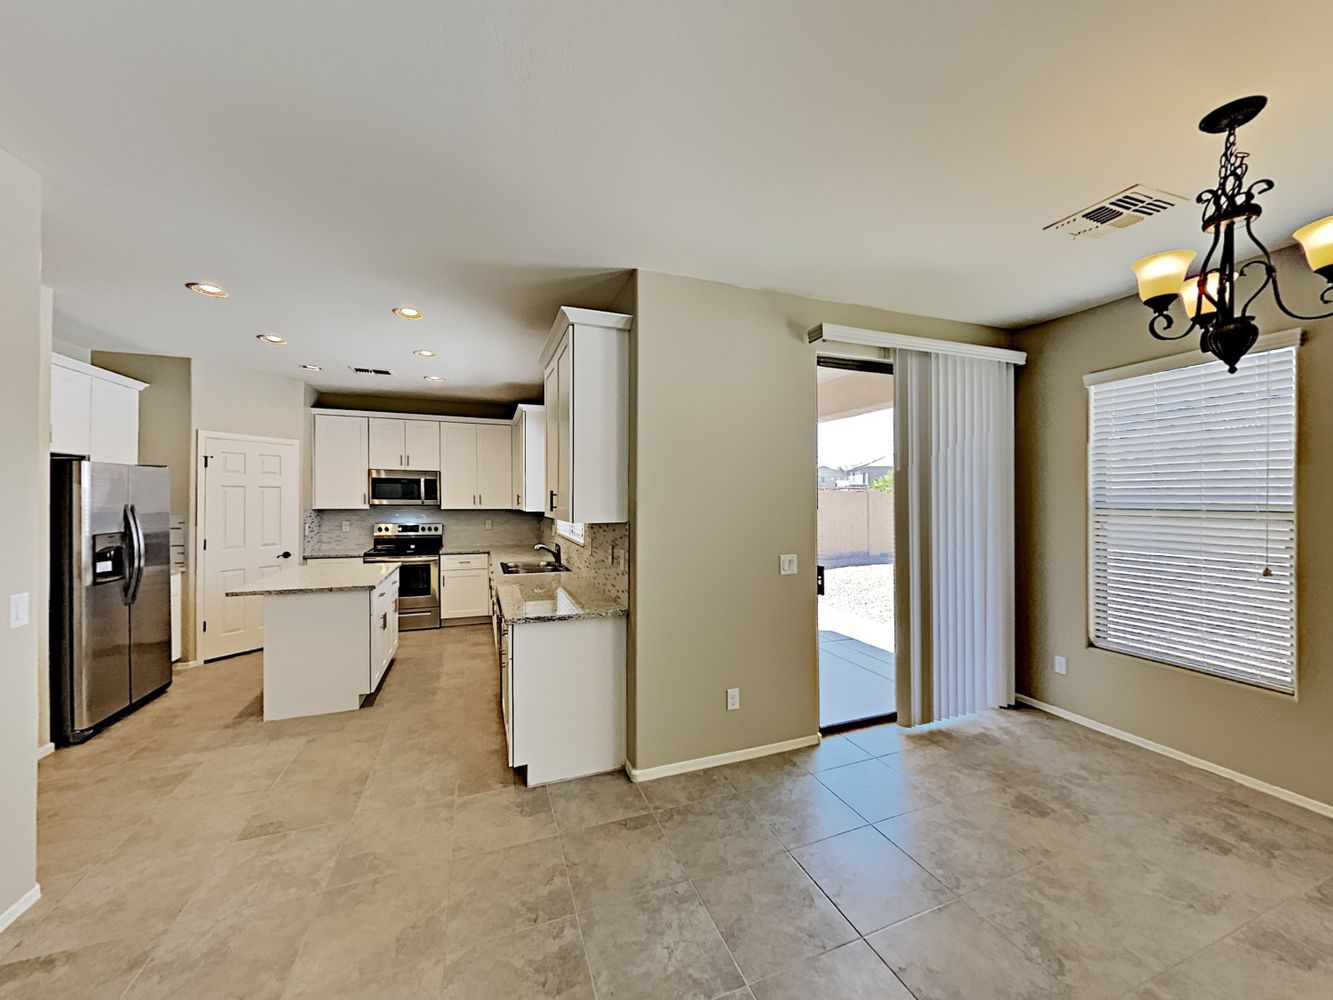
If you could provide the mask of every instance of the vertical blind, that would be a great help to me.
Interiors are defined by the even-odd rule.
[[[1285,692],[1295,691],[1295,347],[1247,355],[1234,375],[1212,362],[1091,385],[1089,461],[1090,628],[1094,645]]]

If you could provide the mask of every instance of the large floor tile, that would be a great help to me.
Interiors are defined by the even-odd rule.
[[[798,779],[808,772],[790,754],[780,753],[768,755],[715,768],[735,789],[743,794],[755,792],[791,779]]]
[[[683,805],[709,798],[734,796],[736,791],[718,767],[700,770],[638,783],[638,787],[652,808],[660,809]]]
[[[237,842],[220,849],[207,862],[202,882],[183,910],[183,916],[199,916],[280,903],[290,899],[319,893],[325,888],[339,848],[347,833],[347,824],[337,824]]]
[[[823,737],[820,743],[814,746],[790,752],[788,756],[810,772],[814,773],[869,759],[872,755],[843,735],[832,735]]]
[[[867,821],[812,775],[803,772],[799,777],[785,779],[778,783],[753,790],[744,796],[755,812],[788,848],[793,849],[865,825]]]
[[[325,890],[291,975],[295,989],[309,989],[369,979],[382,974],[399,973],[443,961],[449,878],[447,865],[378,878]]]
[[[876,828],[950,890],[962,894],[1007,877],[1030,866],[1032,862],[1020,852],[992,839],[988,828],[973,823],[950,803],[905,814],[877,824]]]
[[[984,997],[988,1000],[1072,1000],[1068,989],[1049,977],[1040,966],[961,900],[906,920],[868,937],[867,941],[917,1000],[955,1000]]]
[[[765,823],[758,818],[744,800],[734,796],[717,797],[658,811],[657,818],[668,843],[690,878],[751,865],[783,851],[784,847],[773,835]]]
[[[0,1000],[45,1000],[49,998],[68,998],[120,997],[147,959],[151,948],[136,940],[116,940],[102,942],[66,951],[59,951],[25,959],[0,961]]]
[[[754,984],[752,989],[757,1000],[808,1000],[813,997],[835,997],[841,1000],[912,1000],[912,995],[864,941],[853,941]]]
[[[319,777],[286,783],[282,779],[265,795],[239,834],[240,840],[352,820],[367,780],[367,773],[356,772],[345,776],[333,777]]]
[[[669,846],[653,815],[644,815],[561,835],[576,906],[580,910],[624,899],[685,880],[687,873]]]
[[[887,723],[878,725],[851,730],[842,735],[851,742],[873,756],[881,756],[898,752],[912,740],[898,723]]]
[[[894,770],[881,761],[872,759],[820,772],[817,779],[869,822],[878,822],[907,812],[937,804],[938,800],[923,790],[910,778]]]
[[[567,917],[504,937],[493,938],[445,966],[443,997],[447,1000],[477,1000],[494,997],[509,1000],[596,1000],[576,917]]]
[[[695,880],[694,884],[747,980],[753,982],[800,961],[820,954],[857,937],[854,928],[848,923],[795,861],[785,854],[753,867]]]
[[[792,853],[794,857],[857,930],[864,935],[954,899],[955,895],[873,827],[865,827],[815,843]]]
[[[630,782],[622,770],[548,785],[548,790],[557,822],[561,830],[571,831],[648,813],[649,807],[638,786]]]
[[[446,939],[448,960],[452,960],[473,946],[574,913],[574,903],[559,838],[552,837],[473,856],[457,866],[451,886]]]
[[[459,857],[553,836],[557,828],[546,788],[529,789],[515,786],[509,786],[476,795],[460,798],[456,806],[454,828],[454,855]]]
[[[652,892],[628,901],[586,911],[579,918],[598,1000],[707,1000],[744,985],[743,978],[709,914],[690,885],[683,884]]]
[[[452,852],[453,798],[411,807],[386,807],[362,801],[348,828],[328,883],[334,885],[436,865],[447,865]]]
[[[154,950],[148,962],[126,994],[126,1000],[175,1000],[182,997],[233,998],[237,1000],[279,1000],[319,901],[314,895],[244,910],[226,910],[178,920]]]

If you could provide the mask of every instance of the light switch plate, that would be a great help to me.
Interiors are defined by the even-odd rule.
[[[796,554],[784,554],[780,556],[780,575],[795,575],[798,571]]]
[[[1066,657],[1057,654],[1054,658],[1054,673],[1061,675],[1067,675],[1067,662]]]
[[[484,529],[488,531],[492,530],[492,520],[487,518],[484,522]]]
[[[29,594],[25,593],[11,595],[9,609],[9,623],[11,630],[27,626],[29,622]]]

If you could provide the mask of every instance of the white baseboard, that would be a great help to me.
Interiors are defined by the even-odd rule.
[[[55,748],[53,742],[49,741],[37,748],[37,760],[40,760],[48,756],[53,753]]]
[[[1162,744],[1149,740],[1022,694],[1017,694],[1017,701],[1079,725],[1220,776],[1322,815],[1333,817],[1333,805],[1316,800]]]
[[[41,896],[40,884],[35,885],[2,913],[0,913],[0,932],[2,932],[38,901]]]
[[[190,660],[188,661],[176,661],[173,665],[173,671],[177,672],[191,669],[203,665],[204,661],[200,660]]]
[[[641,782],[691,772],[816,745],[822,740],[820,734],[816,733],[809,736],[795,738],[790,740],[704,757],[641,769],[633,768],[627,760],[624,769],[632,782]]]

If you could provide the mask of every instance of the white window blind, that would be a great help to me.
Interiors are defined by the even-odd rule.
[[[1247,355],[1234,376],[1215,361],[1090,385],[1090,630],[1094,645],[1286,692],[1295,690],[1295,347]]]

